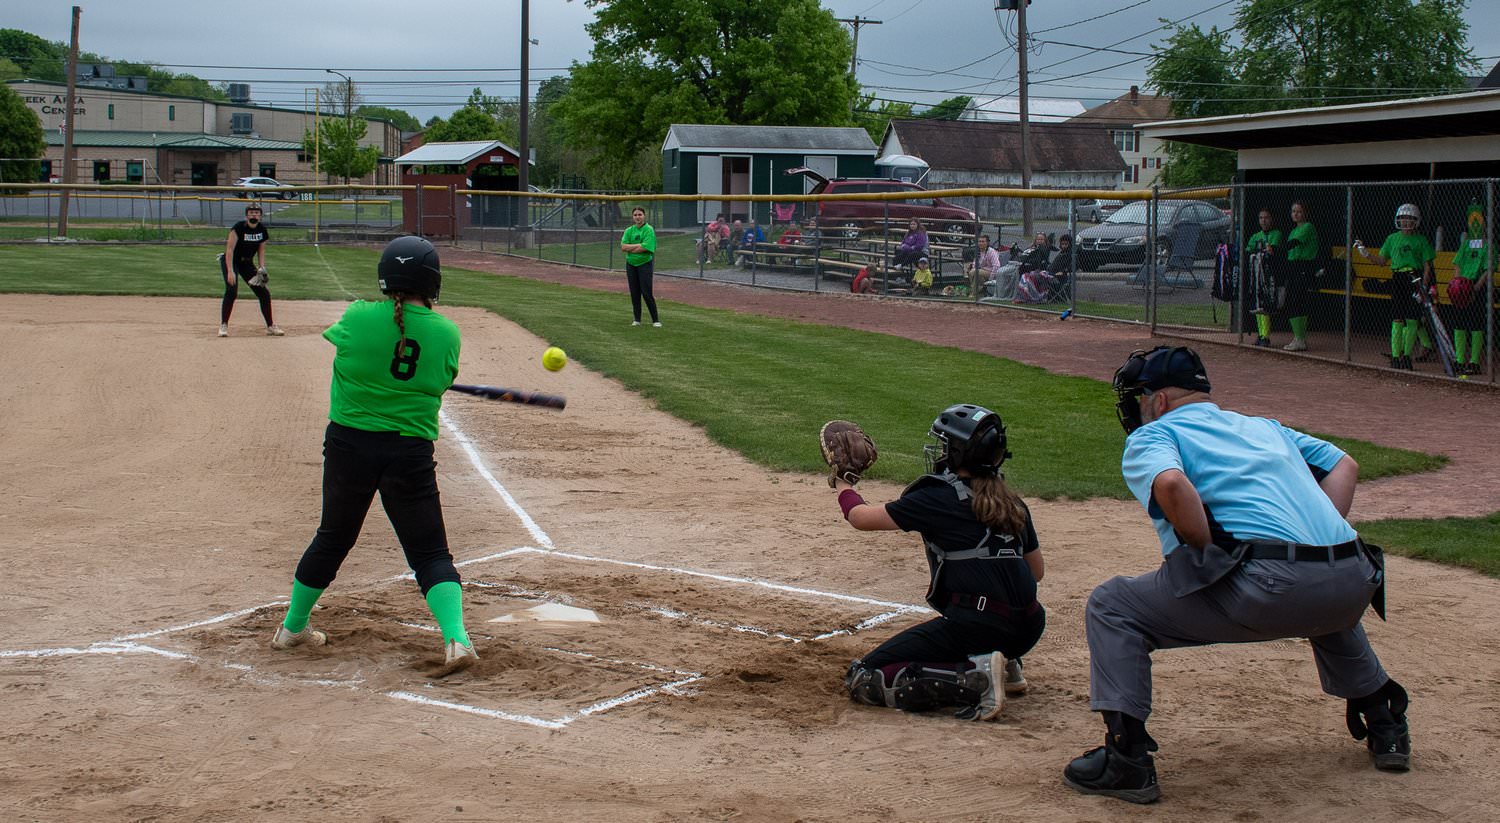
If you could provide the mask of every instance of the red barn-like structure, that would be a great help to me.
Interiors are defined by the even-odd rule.
[[[453,237],[469,226],[512,226],[517,200],[511,197],[452,196],[452,191],[462,189],[505,191],[518,191],[519,158],[516,151],[497,140],[424,144],[395,159],[400,185],[441,186],[443,188],[403,191],[403,227],[407,232],[428,237]]]

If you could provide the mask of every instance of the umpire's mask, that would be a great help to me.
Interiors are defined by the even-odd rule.
[[[1206,393],[1212,390],[1201,360],[1195,351],[1187,347],[1159,346],[1149,351],[1136,350],[1114,374],[1113,388],[1117,396],[1116,411],[1127,435],[1143,425],[1139,402],[1139,398],[1146,392],[1175,387]]]

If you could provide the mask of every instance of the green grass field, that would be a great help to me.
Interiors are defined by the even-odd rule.
[[[565,348],[573,359],[656,401],[665,411],[703,427],[712,439],[774,469],[815,472],[822,469],[814,434],[825,419],[844,416],[862,423],[882,447],[882,459],[871,476],[903,482],[921,471],[925,430],[939,409],[958,401],[995,407],[1008,424],[1014,456],[1007,476],[1023,493],[1043,497],[1126,497],[1118,462],[1123,439],[1106,384],[1090,379],[1050,374],[1041,369],[977,353],[929,345],[898,337],[680,305],[664,306],[665,330],[632,328],[621,296],[516,278],[448,268],[445,272],[444,303],[484,307]],[[0,247],[0,290],[68,294],[136,294],[217,297],[221,292],[211,250],[174,248],[25,247]],[[298,247],[270,248],[271,285],[278,299],[347,299],[348,293],[377,298],[373,270],[377,255],[368,249]],[[1442,458],[1350,440],[1338,441],[1361,462],[1366,478],[1431,470],[1443,464]],[[496,363],[483,380],[503,384],[506,364]]]
[[[1372,543],[1382,546],[1389,552],[1473,569],[1493,577],[1500,577],[1500,512],[1481,517],[1371,521],[1356,524],[1363,536]]]

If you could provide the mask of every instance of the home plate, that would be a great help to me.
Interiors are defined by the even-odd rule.
[[[502,623],[533,622],[564,622],[568,623],[583,622],[597,623],[601,622],[594,611],[555,603],[546,603],[491,619],[487,622]]]

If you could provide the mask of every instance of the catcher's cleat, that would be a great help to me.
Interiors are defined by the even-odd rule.
[[[1001,688],[1001,681],[1005,674],[1007,662],[1003,654],[996,652],[988,654],[970,657],[970,661],[975,665],[975,669],[963,674],[967,685],[978,692],[979,698],[975,704],[961,709],[956,715],[959,719],[980,722],[996,720],[1003,710],[1005,690]]]
[[[273,324],[274,325],[267,326],[266,330],[267,336],[283,336],[284,332],[280,327]]]
[[[1022,662],[1020,658],[1016,658],[1007,661],[1004,667],[1004,675],[1003,690],[1006,696],[1018,696],[1027,693],[1028,685],[1022,670]]]
[[[1138,750],[1133,756],[1126,753],[1111,740],[1107,739],[1106,745],[1096,748],[1073,760],[1064,769],[1063,782],[1080,793],[1107,796],[1139,804],[1148,804],[1158,800],[1161,794],[1152,756],[1144,745],[1130,747]]]
[[[443,665],[433,673],[430,677],[439,678],[467,669],[479,660],[477,654],[473,648],[456,640],[449,640],[445,647],[445,660]]]
[[[218,337],[226,337],[229,335],[228,331],[227,324],[220,324],[218,331]]]
[[[315,646],[326,645],[327,639],[326,633],[306,627],[300,632],[291,632],[282,625],[278,625],[271,643],[273,649],[283,650],[302,645]]]

